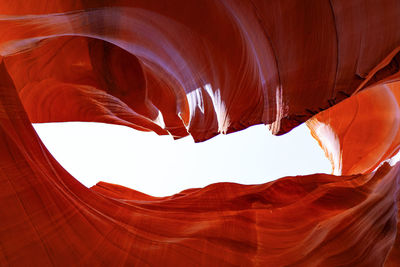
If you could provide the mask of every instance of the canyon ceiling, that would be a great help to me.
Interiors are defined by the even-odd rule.
[[[399,151],[400,141],[400,0],[247,0],[144,0],[0,1],[0,265],[21,266],[334,266],[400,266],[400,242],[398,216],[400,164],[390,165],[386,162]],[[273,182],[257,185],[218,183],[202,188],[189,189],[168,197],[154,197],[120,186],[101,182],[88,189],[66,172],[47,150],[32,127],[32,123],[68,121],[98,122],[122,125],[141,131],[151,131],[177,139],[190,135],[199,143],[220,134],[228,134],[258,124],[267,124],[275,135],[282,135],[305,122],[331,162],[334,170],[333,175],[319,174],[282,178]]]

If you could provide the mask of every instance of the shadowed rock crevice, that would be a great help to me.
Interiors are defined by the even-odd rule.
[[[195,266],[395,266],[399,266],[398,210],[399,164],[392,166],[384,162],[399,152],[399,90],[400,4],[399,0],[371,1],[280,1],[174,0],[166,2],[157,0],[129,1],[18,1],[0,1],[0,219],[0,265],[69,266],[83,265],[130,266]],[[47,150],[33,129],[31,122],[90,121],[124,125],[137,130],[168,134],[176,139],[190,135],[198,142],[208,140],[217,134],[238,131],[255,124],[269,124],[274,134],[284,134],[305,121],[331,161],[337,176],[320,174],[283,178],[270,183],[255,185],[220,183],[197,189],[189,189],[170,197],[156,198],[116,185],[102,183],[87,189],[63,169]]]

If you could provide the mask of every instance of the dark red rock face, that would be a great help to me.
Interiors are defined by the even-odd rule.
[[[400,266],[400,239],[398,235],[399,165],[381,164],[398,152],[400,145],[400,19],[400,2],[396,0],[370,1],[332,1],[214,0],[192,1],[185,0],[93,1],[2,1],[0,8],[0,265],[32,266],[121,266],[229,266]],[[170,197],[156,198],[119,186],[101,182],[87,189],[66,172],[48,152],[31,126],[31,122],[60,122],[64,121],[91,121],[124,125],[142,131],[153,131],[179,138],[190,135],[198,142],[207,140],[220,133],[231,133],[259,123],[269,124],[274,134],[284,134],[305,121],[331,161],[337,176],[320,174],[283,178],[271,183],[249,186],[227,183],[217,183],[201,189],[189,189]]]

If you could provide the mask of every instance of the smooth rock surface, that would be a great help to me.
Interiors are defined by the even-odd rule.
[[[237,1],[219,0],[189,1],[185,0],[99,1],[3,1],[0,7],[0,265],[33,266],[120,265],[221,266],[237,265],[246,266],[399,266],[400,239],[398,234],[399,164],[392,167],[382,162],[395,154],[399,147],[399,98],[400,4],[398,0],[277,1],[269,0]],[[225,183],[213,184],[201,189],[189,189],[170,197],[155,198],[130,189],[101,182],[91,188],[86,188],[64,170],[46,149],[32,127],[31,122],[88,121],[112,123],[180,138],[189,134],[198,142],[207,140],[220,133],[231,133],[259,123],[269,124],[274,134],[283,134],[311,118],[307,124],[330,158],[338,176],[321,174],[283,178],[271,183],[249,186]]]

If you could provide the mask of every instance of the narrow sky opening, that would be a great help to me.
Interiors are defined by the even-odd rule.
[[[315,139],[311,136],[308,128],[303,124],[287,134],[279,137],[271,135],[265,125],[254,126],[242,131],[226,135],[220,135],[202,143],[196,143],[189,137],[174,141],[170,136],[159,136],[154,133],[140,132],[127,127],[98,123],[68,122],[70,123],[59,123],[33,124],[45,145],[62,166],[85,186],[90,187],[100,181],[118,184],[155,196],[165,196],[174,194],[189,188],[203,187],[215,182],[234,182],[244,184],[256,184],[265,183],[286,176],[303,175],[317,173],[331,173],[332,169],[329,161]]]

